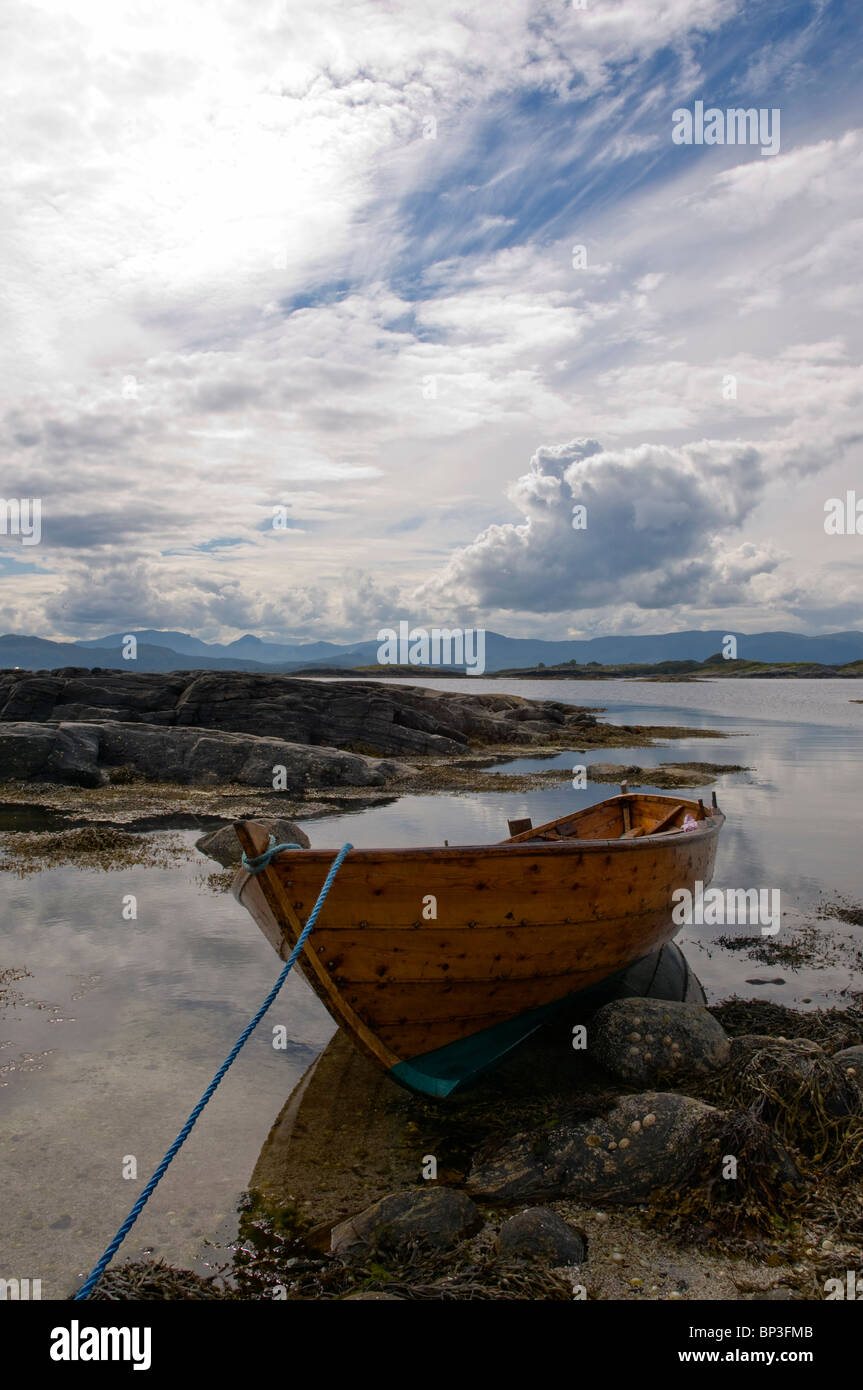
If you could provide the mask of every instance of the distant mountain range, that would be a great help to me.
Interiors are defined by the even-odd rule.
[[[268,643],[249,633],[228,644],[206,643],[185,632],[142,630],[73,642],[57,642],[31,635],[0,635],[0,668],[42,670],[73,666],[157,672],[194,669],[281,672],[376,665],[378,641],[343,644],[321,641],[299,644]],[[485,668],[487,673],[575,660],[579,664],[652,663],[669,660],[703,660],[721,650],[729,631],[716,629],[641,636],[614,636],[580,640],[549,641],[530,638],[513,638],[489,631],[486,635]],[[782,631],[750,634],[736,633],[738,658],[756,661],[818,663],[833,666],[863,659],[863,632],[849,631],[810,637]],[[136,662],[122,658],[123,641],[130,634],[138,639]]]

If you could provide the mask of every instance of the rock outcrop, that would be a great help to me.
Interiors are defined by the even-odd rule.
[[[448,691],[371,681],[328,681],[235,672],[134,673],[68,668],[53,672],[0,671],[0,722],[113,723],[150,725],[165,728],[202,728],[281,739],[291,743],[336,748],[378,756],[451,755],[469,747],[504,743],[543,744],[553,735],[578,726],[596,726],[595,715],[554,701],[528,701],[514,695]]]
[[[287,742],[279,739],[196,728],[171,728],[107,721],[103,723],[0,723],[0,779],[46,781],[95,788],[113,780],[141,780],[200,786],[233,783],[272,791],[275,777],[281,777],[279,788],[296,794],[310,787],[379,787],[396,778],[410,775],[411,768],[393,759],[379,759],[335,749]]]
[[[553,701],[531,702],[512,695],[452,692],[372,682],[306,680],[284,675],[201,672],[154,674],[68,668],[52,672],[0,671],[0,780],[41,780],[93,787],[122,776],[203,786],[227,782],[273,789],[274,767],[286,768],[280,789],[296,793],[311,787],[378,786],[411,772],[408,764],[393,759],[427,756],[452,757],[473,747],[550,744],[580,727],[597,725],[594,715]]]

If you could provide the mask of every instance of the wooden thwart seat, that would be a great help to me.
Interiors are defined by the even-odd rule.
[[[673,824],[677,817],[686,809],[682,803],[677,805],[662,819],[651,828],[648,833],[654,835],[667,832],[673,828]]]

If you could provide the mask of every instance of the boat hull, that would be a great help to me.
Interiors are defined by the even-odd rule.
[[[711,881],[722,816],[716,811],[690,832],[637,838],[518,838],[498,845],[351,851],[345,860],[297,963],[338,1023],[399,1082],[430,1094],[444,1095],[505,1055],[574,995],[661,948],[679,929],[672,921],[673,891]],[[288,957],[332,863],[336,851],[284,851],[261,874],[238,873],[233,890],[283,960]],[[603,829],[602,815],[619,818],[624,800],[633,821],[657,819],[672,806],[699,806],[663,797],[630,797],[603,802],[580,829]],[[243,822],[237,830],[249,854],[267,847],[267,834],[253,822]]]

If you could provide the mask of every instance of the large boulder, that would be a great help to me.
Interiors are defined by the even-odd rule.
[[[228,825],[204,835],[195,842],[195,847],[203,854],[213,859],[226,868],[240,863],[243,851],[233,825]],[[305,832],[292,821],[283,819],[256,817],[256,821],[271,835],[275,837],[275,844],[290,843],[297,843],[304,848],[309,848],[311,843]]]
[[[604,1006],[594,1017],[588,1036],[591,1055],[618,1079],[632,1086],[656,1086],[684,1076],[701,1076],[721,1068],[730,1058],[730,1040],[720,1025],[705,1008],[697,1004],[644,998],[629,998],[614,1001]]]
[[[516,1136],[472,1169],[466,1187],[473,1197],[509,1203],[538,1198],[572,1197],[586,1202],[617,1201],[624,1203],[644,1200],[653,1189],[686,1180],[703,1160],[707,1146],[716,1133],[723,1113],[697,1100],[674,1093],[647,1092],[622,1098],[605,1116]]]
[[[355,1216],[337,1225],[331,1233],[331,1251],[345,1263],[363,1263],[376,1255],[391,1256],[406,1253],[418,1245],[428,1250],[447,1249],[480,1229],[484,1221],[477,1207],[465,1193],[444,1187],[432,1187],[399,1192],[385,1197]]]

